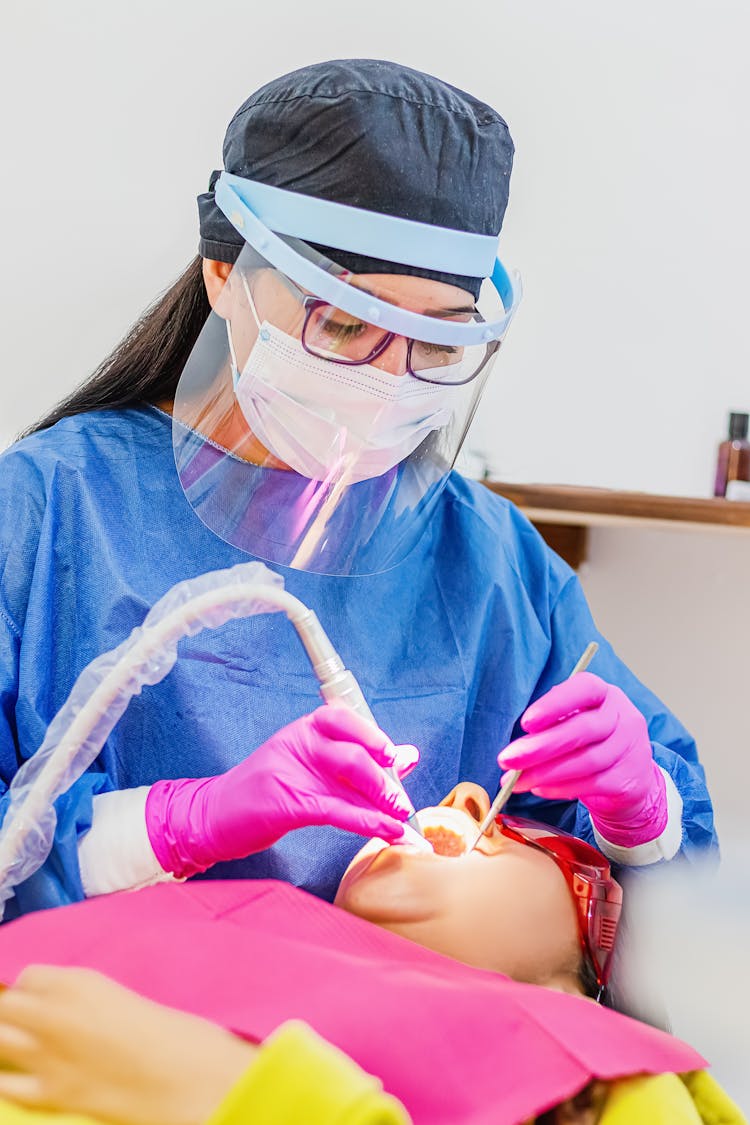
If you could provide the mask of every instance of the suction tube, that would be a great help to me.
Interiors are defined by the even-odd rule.
[[[38,751],[20,767],[10,786],[7,811],[0,832],[0,920],[14,888],[41,867],[52,849],[56,822],[54,803],[91,766],[131,699],[145,687],[162,681],[177,661],[177,642],[206,628],[216,628],[233,618],[284,611],[300,636],[326,702],[336,702],[375,722],[354,676],[346,669],[314,613],[283,588],[283,579],[261,563],[253,561],[178,583],[153,607],[144,620],[119,647],[97,658],[81,672],[65,704],[54,718]]]

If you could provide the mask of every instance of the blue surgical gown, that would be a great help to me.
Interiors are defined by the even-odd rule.
[[[520,731],[519,718],[531,701],[567,676],[590,639],[601,645],[592,670],[623,689],[648,719],[656,760],[671,774],[684,802],[682,851],[715,847],[712,808],[693,739],[665,706],[635,678],[597,631],[576,576],[512,504],[454,473],[443,491],[427,530],[403,563],[382,574],[357,578],[315,575],[278,567],[288,589],[316,612],[346,664],[355,673],[378,722],[396,742],[415,743],[423,755],[406,788],[417,807],[436,804],[461,780],[477,781],[493,795],[498,785],[497,752]],[[19,442],[0,457],[0,781],[3,795],[20,763],[34,753],[82,669],[101,653],[117,646],[172,584],[247,560],[248,556],[219,539],[196,517],[183,495],[173,461],[170,417],[153,407],[80,414]],[[90,827],[93,795],[113,789],[147,785],[161,778],[208,776],[234,766],[280,727],[320,705],[317,686],[293,628],[281,614],[240,619],[180,642],[180,659],[165,680],[132,699],[95,764],[57,803],[58,822],[53,850],[41,869],[18,887],[5,917],[83,898],[76,841]],[[279,878],[329,899],[361,839],[336,828],[298,829],[261,854],[212,868],[206,877]],[[586,808],[575,802],[553,802],[524,793],[511,799],[514,812],[546,820],[594,842]]]

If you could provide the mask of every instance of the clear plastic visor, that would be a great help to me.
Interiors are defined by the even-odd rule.
[[[403,336],[335,306],[297,284],[246,244],[214,302],[214,308],[184,368],[173,406],[173,439],[176,464],[185,495],[196,513],[215,534],[254,557],[294,568],[339,575],[376,573],[402,562],[423,534],[462,443],[500,345],[500,340],[458,344]],[[494,316],[503,304],[488,282],[476,303],[469,292],[443,283],[406,275],[350,275],[301,242],[286,239],[295,252],[359,292],[432,323],[464,325]]]

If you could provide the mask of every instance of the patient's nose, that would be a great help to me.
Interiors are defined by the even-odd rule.
[[[489,796],[484,788],[476,783],[461,782],[440,802],[440,805],[459,809],[471,816],[478,826],[483,820],[489,811],[491,803]]]

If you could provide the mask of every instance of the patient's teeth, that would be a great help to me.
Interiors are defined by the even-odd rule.
[[[448,857],[457,857],[466,854],[476,833],[474,822],[463,810],[442,806],[420,810],[417,814],[420,826],[426,838],[430,841],[436,854]]]
[[[442,856],[455,857],[465,854],[466,849],[466,842],[464,838],[453,830],[443,827],[427,827],[424,831],[425,838],[430,842],[435,853]]]

